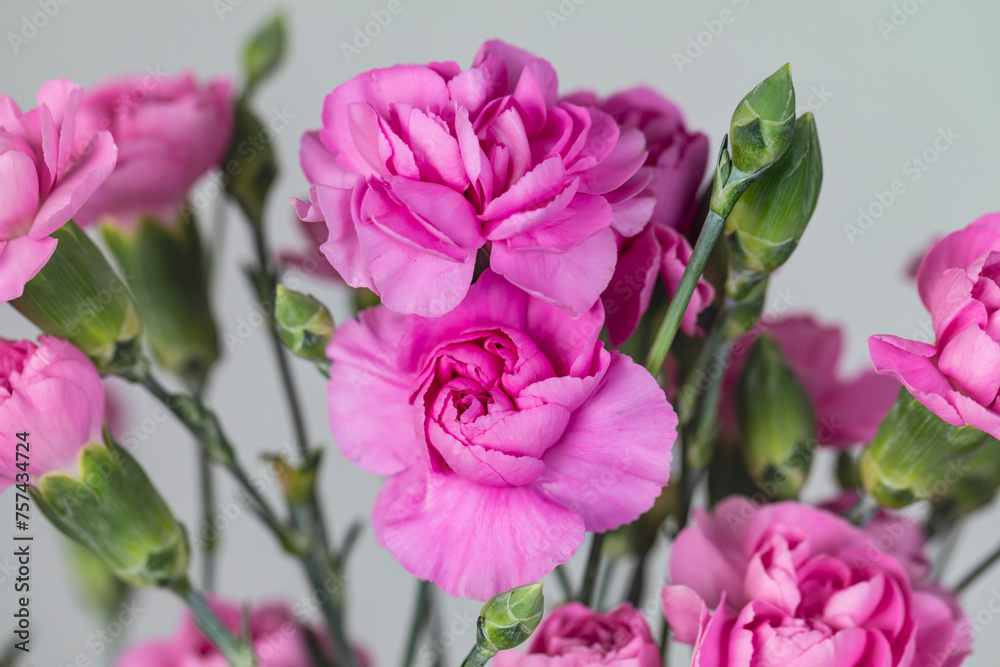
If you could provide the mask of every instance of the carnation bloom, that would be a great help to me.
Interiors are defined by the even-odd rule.
[[[68,342],[57,338],[42,336],[37,345],[29,340],[11,341],[0,338],[0,491],[15,483],[21,470],[17,468],[17,433],[28,432],[29,471],[32,482],[44,474],[55,471],[68,471],[75,468],[79,451],[87,444],[100,442],[105,409],[105,394],[97,368],[81,351]]]
[[[659,650],[643,614],[626,602],[608,614],[597,613],[576,601],[556,609],[541,623],[534,633],[527,654],[512,650],[499,652],[492,662],[498,667],[581,667],[585,665],[614,665],[618,667],[662,667]]]
[[[312,664],[306,636],[309,631],[299,623],[288,606],[283,603],[271,603],[258,606],[251,611],[250,634],[254,651],[259,659],[257,667],[301,667]],[[116,667],[227,667],[229,663],[199,630],[191,614],[187,611],[175,636],[166,640],[152,640],[136,645],[124,653],[115,663]],[[232,632],[239,633],[241,629],[241,608],[234,604],[215,600],[210,603],[214,611]],[[318,637],[320,645],[329,652],[330,641],[325,637]]]
[[[110,134],[98,131],[83,138],[77,126],[77,113],[83,93],[80,87],[63,78],[43,84],[37,94],[37,107],[24,113],[10,97],[0,94],[0,236],[0,303],[19,297],[26,283],[37,274],[54,252],[57,241],[49,236],[72,218],[95,189],[108,177],[115,165],[117,150]]]
[[[645,136],[636,128],[622,128],[603,110],[557,99],[557,76],[549,62],[496,40],[485,43],[467,71],[452,62],[399,66],[365,72],[336,88],[324,101],[322,130],[305,134],[302,140],[301,165],[311,185],[308,202],[292,200],[301,219],[326,222],[330,234],[322,251],[350,286],[372,288],[393,311],[437,317],[458,305],[470,287],[478,253],[487,253],[493,271],[532,294],[579,315],[586,313],[609,283],[618,257],[614,231],[631,236],[641,229],[649,214],[627,202],[639,190],[619,191],[646,162]]]
[[[609,114],[624,128],[636,128],[645,136],[648,152],[645,163],[631,179],[608,197],[613,200],[621,198],[620,208],[629,207],[642,230],[636,234],[616,233],[619,257],[611,282],[602,296],[606,314],[610,342],[617,346],[627,340],[648,308],[657,279],[661,280],[669,295],[673,297],[693,250],[682,232],[687,231],[698,204],[698,190],[705,174],[709,148],[707,136],[699,132],[692,133],[687,130],[682,112],[675,104],[651,89],[639,87],[622,91],[602,101],[589,93],[578,93],[566,98],[578,104],[596,107]],[[690,335],[696,333],[696,316],[713,301],[714,289],[701,277],[681,322],[681,330]]]
[[[770,336],[777,342],[790,366],[812,401],[817,427],[816,440],[818,444],[842,449],[871,440],[899,393],[899,385],[890,378],[882,377],[870,370],[863,370],[843,380],[838,369],[843,348],[843,332],[839,327],[820,323],[810,316],[798,315],[774,320],[762,331],[748,334],[733,345],[731,352],[733,362],[727,371],[721,411],[727,426],[733,431],[736,427],[734,393],[748,354],[757,336],[762,332]]]
[[[598,337],[604,320],[600,302],[574,320],[566,311],[530,296],[487,269],[460,306],[441,318],[406,317],[379,306],[340,326],[330,344],[329,412],[333,434],[345,456],[370,472],[391,476],[379,494],[372,517],[377,539],[415,576],[432,581],[449,594],[480,599],[535,581],[571,557],[583,541],[585,530],[606,531],[631,521],[650,508],[668,479],[677,418],[652,376],[626,356],[605,350]]]
[[[168,79],[158,73],[119,77],[88,90],[81,103],[77,131],[85,137],[104,131],[111,133],[119,149],[119,158],[113,173],[81,209],[76,221],[84,225],[105,217],[125,225],[133,225],[146,214],[169,224],[175,221],[180,206],[197,180],[223,160],[232,133],[233,99],[231,83],[226,79],[216,79],[201,85],[190,73]]]
[[[866,532],[832,513],[794,502],[757,506],[744,497],[731,497],[718,504],[713,513],[697,511],[695,524],[683,530],[672,548],[670,583],[662,591],[665,614],[679,642],[694,644],[692,667],[745,667],[768,665],[795,667],[956,667],[970,651],[969,625],[949,592],[925,581],[916,560],[906,550],[913,544],[908,529],[883,522]]]
[[[1000,318],[996,315],[1000,306],[1000,212],[983,216],[964,229],[948,235],[933,246],[919,266],[917,281],[920,298],[930,312],[936,339],[934,345],[889,335],[877,335],[870,338],[869,348],[876,371],[897,378],[917,400],[944,420],[955,426],[969,425],[1000,438]]]

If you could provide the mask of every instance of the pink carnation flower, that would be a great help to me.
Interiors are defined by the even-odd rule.
[[[983,216],[964,229],[948,235],[932,247],[920,265],[917,280],[920,297],[931,315],[936,341],[933,345],[889,335],[877,335],[869,338],[869,348],[876,371],[897,378],[918,401],[953,426],[969,425],[1000,438],[1000,318],[996,315],[1000,307],[1000,212]]]
[[[69,471],[75,469],[79,452],[86,444],[102,442],[102,427],[105,411],[105,394],[98,371],[92,362],[76,347],[62,339],[42,336],[37,345],[29,340],[11,341],[0,338],[0,491],[25,479],[16,477],[24,471],[17,468],[17,445],[22,442],[15,434],[28,431],[30,483],[35,483],[38,477],[53,471]]]
[[[952,595],[937,585],[926,582],[909,549],[914,545],[910,531],[883,522],[865,531],[828,512],[792,501],[759,507],[742,497],[733,497],[719,503],[713,513],[696,512],[696,524],[682,531],[672,549],[669,584],[662,591],[664,611],[678,641],[694,645],[693,667],[745,667],[769,665],[788,667],[957,667],[970,651],[969,625]]]
[[[819,445],[843,449],[871,440],[883,419],[894,403],[899,392],[899,384],[868,369],[843,379],[838,368],[843,349],[843,332],[839,327],[820,323],[807,314],[776,319],[760,331],[748,334],[734,344],[731,350],[732,362],[727,372],[720,412],[729,430],[736,434],[735,392],[741,373],[753,344],[761,332],[772,336],[781,348],[787,361],[811,399],[817,423],[816,441]]]
[[[254,650],[259,659],[258,667],[302,667],[313,664],[305,633],[312,631],[300,624],[288,606],[283,603],[271,603],[258,606],[251,611],[250,634]],[[130,648],[115,663],[116,667],[228,667],[229,663],[201,633],[190,613],[186,612],[177,633],[172,639],[147,641]],[[226,626],[235,634],[241,631],[241,609],[238,605],[216,600],[211,602],[211,606]],[[331,643],[327,637],[320,635],[317,639],[320,646],[332,657]],[[359,664],[367,666],[368,662],[364,655],[358,654]]]
[[[24,114],[10,97],[0,94],[0,236],[0,304],[22,295],[25,284],[38,273],[54,252],[57,241],[49,236],[73,217],[92,193],[104,182],[115,166],[117,150],[109,132],[99,132],[83,137],[77,126],[77,114],[83,93],[80,86],[63,79],[43,83],[37,94],[37,107]]]
[[[492,662],[497,667],[582,667],[586,665],[613,665],[617,667],[661,667],[660,653],[643,614],[627,603],[606,614],[598,613],[576,602],[555,609],[535,630],[528,653],[501,650]]]
[[[612,280],[602,296],[605,309],[610,342],[618,346],[627,340],[648,308],[657,279],[661,280],[669,295],[674,295],[693,250],[682,232],[687,231],[698,204],[698,191],[707,168],[709,146],[707,137],[700,132],[692,133],[686,129],[682,112],[674,103],[649,88],[633,88],[618,93],[603,101],[588,93],[578,93],[566,98],[578,104],[594,106],[611,115],[622,127],[639,129],[645,137],[648,150],[646,162],[628,182],[609,195],[623,215],[629,213],[629,226],[619,225],[626,233],[615,230],[619,257]],[[697,315],[713,302],[714,289],[703,277],[698,284],[682,320],[681,329],[688,335],[695,335]]]
[[[598,337],[604,321],[600,302],[574,320],[566,311],[528,295],[487,269],[458,307],[440,319],[401,315],[380,306],[339,327],[327,351],[332,363],[328,390],[331,430],[345,456],[370,472],[391,476],[380,493],[372,517],[377,538],[408,571],[456,596],[484,599],[515,586],[534,582],[571,557],[583,541],[585,530],[606,531],[633,520],[651,506],[668,479],[677,418],[652,376],[626,356],[605,350]]]
[[[85,137],[109,130],[119,148],[119,159],[113,173],[80,210],[76,221],[84,225],[105,217],[128,226],[149,215],[169,224],[173,223],[191,188],[200,177],[223,160],[230,141],[234,103],[231,83],[225,79],[216,79],[202,85],[190,74],[169,78],[153,73],[119,77],[87,91],[80,108],[78,132]]]
[[[460,304],[472,281],[478,253],[487,253],[493,271],[532,294],[579,315],[587,312],[609,283],[618,258],[614,230],[632,236],[643,226],[626,200],[639,192],[619,191],[647,161],[645,137],[637,128],[622,128],[601,109],[557,100],[557,76],[549,62],[496,40],[485,43],[468,71],[451,62],[400,66],[366,72],[338,87],[325,98],[322,130],[303,136],[300,163],[311,185],[309,202],[292,200],[301,219],[326,222],[330,234],[322,251],[351,287],[366,287],[378,293],[387,307],[399,312],[438,317]]]

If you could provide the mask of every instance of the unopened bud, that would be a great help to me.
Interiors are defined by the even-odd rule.
[[[969,468],[968,458],[990,440],[990,436],[970,426],[956,427],[946,422],[922,404],[903,388],[895,404],[883,420],[871,443],[865,448],[860,465],[861,482],[879,504],[894,507],[903,507],[920,500],[944,498],[953,486],[961,481]]]
[[[335,330],[333,319],[328,309],[319,301],[313,297],[278,285],[276,290],[275,311],[275,319],[278,335],[287,348],[298,356],[314,361],[326,361],[325,349]]]
[[[186,533],[138,463],[125,450],[109,441],[107,445],[90,444],[81,449],[78,474],[48,473],[40,478],[37,489],[32,487],[32,496],[46,517],[63,533],[91,551],[113,574],[124,582],[139,586],[161,585],[185,574],[188,566],[189,550]]]
[[[822,159],[815,122],[811,113],[807,113],[798,119],[792,143],[781,159],[748,188],[734,206],[726,222],[726,231],[731,269],[726,291],[735,298],[740,298],[787,260],[796,247],[816,207],[822,181]]]
[[[785,64],[780,69],[756,86],[737,106],[731,119],[730,138],[733,153],[732,160],[735,167],[744,173],[752,174],[778,161],[790,144],[795,127],[795,96],[789,65]]]
[[[499,651],[514,648],[527,640],[540,623],[543,613],[543,601],[542,584],[536,583],[515,588],[496,596],[488,601],[482,609],[477,627],[477,647],[493,654]]]
[[[770,496],[777,498],[795,498],[803,486],[810,470],[815,442],[815,419],[812,405],[807,393],[784,358],[778,345],[770,336],[762,335],[756,342],[741,376],[739,388],[739,419],[744,441],[744,456],[748,471],[760,487]]]
[[[209,284],[204,255],[196,222],[190,214],[185,213],[171,225],[148,217],[130,228],[105,223],[101,230],[108,246],[121,268],[143,317],[144,334],[155,362],[169,372],[185,380],[192,392],[199,393],[212,366],[219,356],[218,333],[209,302]]]
[[[142,331],[142,322],[137,308],[125,284],[115,273],[91,239],[71,220],[51,235],[59,243],[48,262],[25,286],[23,295],[11,302],[14,307],[47,334],[69,340],[91,358],[102,374],[134,365],[140,351],[139,338]]]

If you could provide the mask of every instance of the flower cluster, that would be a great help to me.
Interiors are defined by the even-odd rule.
[[[329,432],[345,459],[385,480],[370,512],[374,539],[421,582],[405,667],[440,615],[433,591],[485,601],[464,667],[660,666],[667,643],[650,630],[647,564],[670,534],[668,577],[658,582],[663,618],[678,643],[692,645],[691,667],[959,667],[971,652],[971,626],[955,596],[998,559],[995,554],[952,589],[932,577],[932,543],[1000,492],[1000,214],[988,215],[932,245],[915,276],[934,325],[934,344],[883,335],[869,339],[874,368],[845,378],[840,371],[844,332],[807,315],[768,317],[769,278],[791,256],[817,207],[823,169],[814,115],[796,117],[795,90],[786,64],[740,100],[714,165],[706,135],[689,129],[679,106],[647,87],[602,96],[587,90],[563,93],[551,62],[498,40],[485,42],[466,69],[451,61],[361,72],[325,95],[318,129],[302,135],[300,159],[309,194],[284,210],[310,242],[306,252],[275,252],[267,245],[265,203],[277,171],[270,132],[252,110],[253,92],[281,63],[286,35],[278,16],[245,47],[242,91],[225,77],[201,83],[192,75],[125,75],[87,89],[60,79],[44,84],[28,112],[0,95],[0,297],[42,330],[36,341],[0,339],[0,491],[15,486],[20,508],[32,504],[77,545],[82,584],[104,613],[118,606],[130,586],[166,588],[190,609],[173,637],[143,642],[121,652],[117,667],[366,667],[370,661],[348,633],[345,571],[358,530],[339,538],[323,521],[321,451],[311,445],[286,355],[290,351],[325,375]],[[289,400],[298,447],[266,456],[273,481],[265,492],[204,395],[221,347],[210,298],[211,252],[188,201],[198,180],[220,166],[225,193],[244,213],[257,257],[248,274]],[[302,567],[311,589],[300,603],[237,606],[201,592],[214,590],[213,464],[240,486],[239,502]],[[136,430],[105,395],[102,374],[140,385],[188,429],[199,447],[203,524],[195,543],[203,570],[198,587],[189,575],[194,534],[183,526],[135,457]],[[817,507],[802,500],[818,444],[834,448],[839,496]],[[352,316],[340,321],[294,281],[312,276],[354,290]],[[565,596],[546,616],[541,580],[556,570]],[[582,583],[573,587],[564,565],[578,553],[592,532]],[[614,578],[616,560],[634,567],[625,596]],[[920,521],[893,509],[925,500]],[[88,234],[98,231],[122,278]]]

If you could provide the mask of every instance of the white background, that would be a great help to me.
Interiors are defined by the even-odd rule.
[[[284,110],[295,118],[277,137],[282,171],[269,204],[268,221],[278,245],[300,244],[287,198],[306,192],[296,155],[300,133],[318,126],[322,99],[332,88],[361,70],[404,62],[455,60],[467,66],[483,40],[497,36],[544,56],[556,66],[564,92],[586,85],[602,92],[648,82],[683,106],[691,126],[708,132],[715,152],[736,101],[760,79],[790,60],[801,106],[812,105],[823,146],[825,179],[818,209],[801,245],[773,285],[794,296],[796,308],[845,325],[850,368],[868,363],[865,340],[873,332],[920,336],[927,317],[903,271],[906,263],[933,235],[953,230],[1000,206],[994,157],[999,138],[1000,4],[984,1],[891,0],[640,2],[583,1],[559,1],[449,2],[445,0],[401,0],[403,10],[348,62],[341,50],[388,1],[286,3],[292,43],[286,68],[259,92],[259,111]],[[5,0],[0,7],[0,90],[28,108],[41,81],[64,76],[86,85],[118,73],[157,68],[168,73],[191,67],[201,75],[236,75],[240,42],[279,3],[232,0],[175,0],[157,3],[69,0],[15,51],[8,33],[20,33],[42,8],[35,0]],[[256,454],[278,448],[291,435],[262,328],[257,330],[220,363],[209,396],[246,462],[257,467]],[[81,654],[100,666],[89,638],[101,627],[72,596],[59,539],[37,513],[32,606],[35,624],[29,664],[41,667],[72,664]],[[415,583],[366,532],[350,567],[351,629],[380,666],[399,664]],[[223,534],[220,591],[231,597],[299,599],[307,591],[302,578],[253,519],[243,516]],[[192,441],[172,420],[159,425],[137,454],[180,516],[193,525],[197,515]],[[234,214],[221,259],[225,267],[216,286],[215,301],[221,332],[234,333],[255,308],[237,267],[252,259],[246,231]],[[353,518],[366,517],[381,481],[348,465],[333,447],[323,473],[324,499],[339,535]],[[1000,566],[965,597],[966,607],[983,624],[970,665],[994,665],[1000,644],[987,603],[1000,591]],[[996,511],[980,515],[965,531],[947,575],[952,582],[1000,539]],[[141,615],[130,629],[131,639],[172,633],[180,607],[165,592],[147,591],[140,596]],[[329,445],[322,380],[309,367],[297,365],[313,439]],[[455,664],[472,643],[474,632],[460,621],[465,610],[474,618],[478,604],[451,600],[444,623],[459,632],[448,664]],[[846,231],[898,178],[906,189],[852,242]],[[932,147],[939,132],[949,130],[959,137],[915,180],[905,163]],[[7,306],[0,309],[0,336],[16,338],[35,335],[32,328]],[[154,403],[133,391],[126,419],[134,427],[153,415]],[[0,582],[0,628],[9,627],[13,582]],[[11,519],[0,518],[0,554],[7,554]],[[309,289],[334,302],[340,297],[319,282]],[[665,571],[666,553],[659,553],[650,579]],[[0,507],[12,510],[13,493],[0,497]],[[688,50],[692,61],[679,66],[675,56]],[[726,10],[727,26],[715,21]]]

